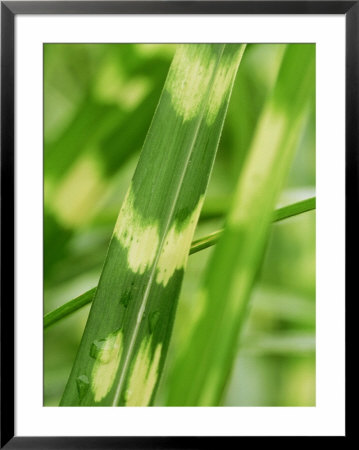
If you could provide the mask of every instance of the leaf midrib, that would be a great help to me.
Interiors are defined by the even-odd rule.
[[[126,378],[134,347],[139,331],[143,314],[145,310],[152,285],[154,280],[158,262],[171,224],[172,224],[176,207],[183,183],[188,167],[198,136],[199,131],[203,122],[203,118],[209,101],[209,92],[217,73],[217,69],[221,60],[225,47],[224,43],[217,57],[217,61],[206,90],[205,101],[201,106],[201,110],[193,137],[181,174],[170,210],[163,229],[161,238],[151,270],[149,278],[138,313],[135,326],[131,338],[130,342],[126,350],[126,353],[119,380],[115,393],[112,406],[117,406]]]

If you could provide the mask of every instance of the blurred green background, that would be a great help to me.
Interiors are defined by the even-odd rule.
[[[44,44],[44,314],[96,286],[119,209],[136,166],[140,150],[153,115],[176,45],[164,44]],[[272,225],[263,264],[253,291],[248,319],[238,346],[238,355],[223,405],[234,406],[315,406],[315,215],[313,211]],[[222,227],[235,184],[246,155],[263,104],[273,85],[284,48],[281,44],[252,44],[247,46],[237,77],[205,203],[195,237],[203,236]],[[71,369],[90,308],[86,307],[44,331],[44,405],[57,407]],[[212,249],[207,249],[190,256],[181,293],[167,365],[157,397],[157,405],[162,406],[167,386],[167,376],[176,353],[186,338],[187,324],[195,309],[193,298]],[[291,171],[278,205],[283,205],[315,195],[315,106],[311,105],[305,132],[299,144]]]

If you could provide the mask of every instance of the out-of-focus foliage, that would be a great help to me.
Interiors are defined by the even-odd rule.
[[[72,44],[46,44],[44,51],[45,148],[44,163],[45,202],[44,209],[44,313],[48,312],[96,285],[119,209],[135,168],[143,141],[149,127],[175,49],[174,45]],[[240,344],[240,350],[223,405],[264,406],[315,405],[315,212],[310,212],[273,225],[261,270],[251,300],[251,307]],[[283,52],[283,45],[256,45],[247,46],[235,84],[217,158],[196,236],[202,236],[221,227],[241,167],[252,139],[259,114],[273,84]],[[48,329],[44,334],[44,405],[58,405],[82,335],[88,312],[88,307]],[[315,179],[315,117],[313,108],[293,164],[280,204],[286,204],[314,195]],[[195,312],[193,298],[212,249],[206,249],[190,257],[180,298],[167,366],[168,372],[186,337],[187,323]],[[157,404],[162,405],[166,397],[168,378],[165,373],[157,398]]]

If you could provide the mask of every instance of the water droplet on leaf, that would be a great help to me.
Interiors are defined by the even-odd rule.
[[[132,297],[131,291],[126,291],[121,298],[120,303],[121,304],[122,304],[126,309]]]
[[[90,350],[90,355],[91,357],[100,361],[103,363],[105,363],[109,362],[112,348],[109,348],[107,341],[105,339],[101,339],[99,340],[95,340],[92,344]]]
[[[77,388],[80,400],[82,400],[86,393],[89,387],[89,380],[87,376],[85,375],[79,375],[76,380]]]
[[[101,339],[93,341],[90,350],[90,356],[98,361],[102,364],[106,364],[110,362],[114,358],[116,357],[120,344],[117,339],[120,328],[114,332],[109,335],[106,339]]]

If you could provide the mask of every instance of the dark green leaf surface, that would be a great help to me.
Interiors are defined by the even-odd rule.
[[[208,44],[182,45],[174,57],[161,98],[148,133],[135,174],[120,212],[79,350],[61,402],[62,406],[118,406],[144,406],[151,404],[164,363],[175,314],[178,295],[189,250],[199,215],[221,132],[235,75],[244,50],[243,45]]]

